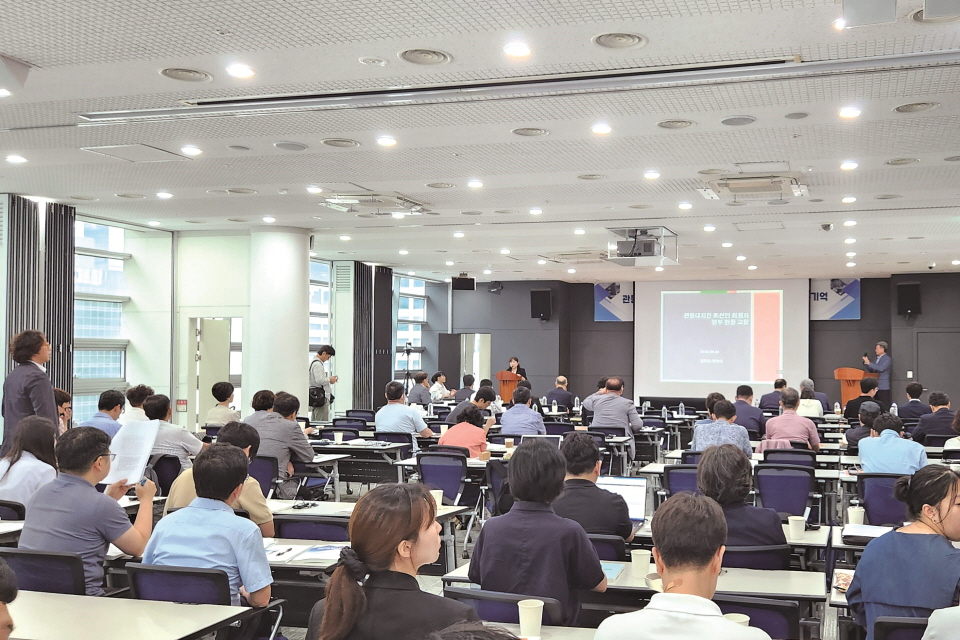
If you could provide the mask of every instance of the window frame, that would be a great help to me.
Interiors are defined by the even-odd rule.
[[[332,261],[320,259],[315,257],[311,257],[309,262],[313,263],[322,264],[327,266],[327,280],[314,280],[311,273],[309,280],[309,287],[318,286],[322,288],[326,288],[328,297],[327,312],[319,312],[309,311],[309,301],[310,293],[308,288],[308,337],[310,321],[315,318],[322,320],[325,319],[328,327],[328,341],[323,343],[314,343],[312,337],[308,338],[310,351],[314,355],[322,345],[333,343],[333,324],[332,320],[333,312],[332,308],[333,302],[332,278],[333,266]]]

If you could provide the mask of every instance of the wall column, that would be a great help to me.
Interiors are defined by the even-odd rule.
[[[308,415],[309,315],[309,230],[283,227],[267,227],[252,229],[250,241],[250,297],[249,320],[243,328],[243,390],[245,399],[251,399],[256,391],[263,389],[292,393],[299,398],[301,405],[300,415]]]

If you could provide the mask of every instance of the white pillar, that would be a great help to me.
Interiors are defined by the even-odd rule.
[[[268,227],[252,229],[250,241],[250,303],[248,320],[243,328],[243,396],[247,404],[257,390],[285,391],[299,397],[302,415],[308,415],[309,317],[309,234],[307,230],[284,227]]]

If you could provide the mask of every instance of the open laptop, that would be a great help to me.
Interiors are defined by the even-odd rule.
[[[623,497],[627,504],[630,520],[638,524],[645,522],[645,511],[647,495],[647,477],[600,476],[597,483],[599,487],[618,494]]]
[[[527,435],[522,435],[520,441],[522,445],[523,440],[524,441],[528,439],[545,439],[549,442],[554,442],[559,450],[563,437],[564,436],[558,435],[537,435],[529,434]]]

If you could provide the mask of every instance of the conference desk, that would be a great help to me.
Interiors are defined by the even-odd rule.
[[[392,463],[400,459],[403,449],[410,448],[412,444],[365,440],[361,444],[351,440],[340,443],[325,441],[311,440],[310,443],[316,453],[327,455],[347,454],[350,458],[338,463],[340,466],[338,476],[348,482],[375,483],[393,481],[390,473]],[[403,482],[402,469],[396,468],[396,481]]]
[[[339,461],[351,458],[350,454],[316,454],[311,462],[303,464],[312,470],[306,472],[298,471],[294,473],[294,477],[316,477],[325,478],[331,480],[334,488],[334,501],[340,501]],[[328,465],[331,469],[328,473],[322,469]]]
[[[5,544],[15,543],[19,540],[20,534],[24,525],[24,521],[17,521],[10,520],[6,521],[0,521],[0,545]]]
[[[140,502],[136,496],[125,495],[118,498],[118,504],[129,514],[134,514],[139,510]],[[153,499],[154,506],[156,507],[158,503],[164,503],[167,498],[163,496],[155,496]]]
[[[821,465],[835,465],[842,464],[842,457],[838,455],[828,454],[818,454],[816,457],[816,462]],[[664,456],[665,460],[679,462],[685,450],[678,449],[669,452]],[[751,458],[755,461],[763,463],[764,453],[753,453]],[[785,449],[783,450],[772,450],[775,451],[790,451]]]
[[[541,626],[541,633],[538,637],[542,640],[593,640],[596,633],[596,629],[573,627],[567,627],[545,626]],[[520,636],[520,626],[516,624],[490,623],[484,623],[489,626],[506,629],[511,632],[519,638]]]
[[[835,588],[833,586],[835,582],[835,578],[831,580],[831,586],[829,598],[829,603],[830,607],[845,608],[848,606],[845,592],[840,592]],[[851,569],[835,569],[834,576],[838,574],[844,574],[853,576],[855,572]]]
[[[15,630],[10,638],[22,640],[128,640],[132,638],[155,640],[191,640],[198,639],[253,615],[260,610],[249,607],[183,604],[167,602],[21,591],[15,601],[7,605],[15,624]]]

